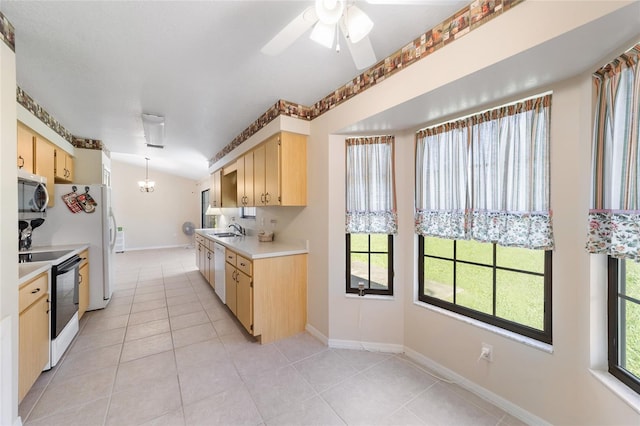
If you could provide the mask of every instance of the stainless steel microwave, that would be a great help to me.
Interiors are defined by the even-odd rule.
[[[46,209],[49,199],[49,195],[47,189],[47,181],[46,177],[35,175],[18,169],[18,215],[20,220],[29,219],[42,218],[46,217]]]

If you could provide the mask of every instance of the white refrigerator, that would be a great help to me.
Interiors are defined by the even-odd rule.
[[[80,244],[89,243],[90,298],[88,310],[94,310],[106,307],[113,293],[113,260],[117,226],[111,206],[111,188],[105,185],[55,184],[55,194],[49,194],[55,197],[55,205],[47,209],[44,223],[33,231],[33,246]],[[62,197],[75,191],[77,195],[88,193],[95,202],[93,211],[89,213],[82,209],[74,213],[65,203]]]

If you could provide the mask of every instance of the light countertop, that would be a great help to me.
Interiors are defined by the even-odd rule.
[[[275,241],[269,242],[259,242],[257,236],[216,237],[213,233],[224,232],[228,232],[228,230],[209,229],[197,229],[195,232],[206,238],[222,245],[249,259],[256,259],[285,256],[299,254],[306,254],[309,252],[306,240],[291,241],[279,241],[276,234]]]

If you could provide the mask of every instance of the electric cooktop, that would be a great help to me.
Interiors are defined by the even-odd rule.
[[[19,253],[19,263],[23,263],[43,261],[52,261],[62,257],[73,251],[71,250],[59,250],[57,251],[38,252],[32,253]]]

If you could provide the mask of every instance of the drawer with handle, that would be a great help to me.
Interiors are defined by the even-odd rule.
[[[236,265],[237,269],[241,271],[247,275],[250,276],[252,275],[252,262],[249,260],[239,255],[238,254],[236,261]]]
[[[48,292],[48,273],[45,272],[29,282],[23,285],[19,290],[19,311],[21,312],[42,296]]]
[[[226,250],[226,262],[236,266],[236,253],[229,250]]]

